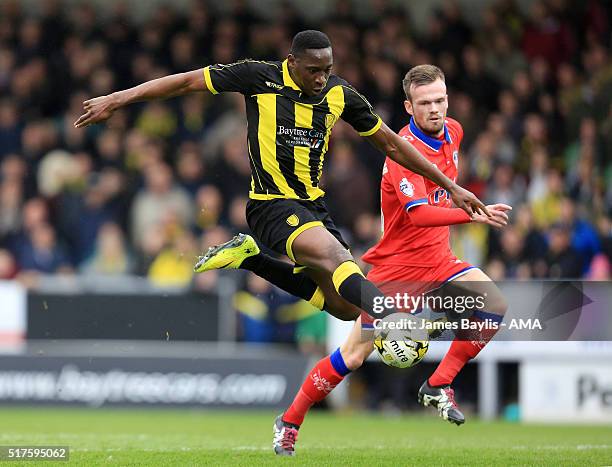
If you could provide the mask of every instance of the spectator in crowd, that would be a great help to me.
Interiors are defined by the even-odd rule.
[[[548,261],[549,269],[548,276],[554,278],[578,278],[582,275],[584,260],[575,249],[571,246],[571,232],[569,226],[560,223],[556,223],[549,229],[549,250]]]
[[[155,162],[147,166],[144,170],[145,187],[136,194],[132,207],[131,218],[132,238],[135,245],[141,247],[146,231],[158,225],[164,226],[170,236],[175,229],[185,229],[193,219],[193,202],[186,191],[175,184],[173,175],[169,166],[162,162]]]
[[[501,31],[497,31],[486,38],[487,44],[493,36],[493,44],[485,58],[486,62],[486,68],[491,75],[503,86],[510,87],[512,83],[512,79],[516,73],[527,69],[527,62],[525,58],[514,45],[511,34],[507,31],[501,29]]]
[[[538,146],[533,151],[530,158],[529,179],[529,183],[527,188],[526,199],[530,204],[532,204],[546,197],[548,192],[547,171],[549,167],[549,157],[544,147]]]
[[[88,173],[80,179],[78,186],[72,189],[63,191],[56,203],[57,218],[60,229],[72,248],[73,260],[79,265],[91,255],[94,250],[100,228],[107,222],[118,222],[121,217],[122,206],[121,206],[124,187],[124,178],[119,170],[108,167],[97,173]]]
[[[21,148],[21,137],[22,125],[19,120],[17,107],[15,102],[7,98],[0,101],[0,156],[14,152],[18,152]],[[6,61],[9,59],[8,55],[8,51],[4,51],[0,49],[0,75],[2,72],[2,60]]]
[[[548,246],[546,238],[536,226],[533,217],[531,209],[528,205],[522,205],[515,214],[517,231],[522,236],[523,240],[522,258],[530,265],[532,271],[531,275],[535,277],[546,277],[546,267],[545,260],[548,250]],[[496,249],[490,247],[490,252]]]
[[[184,142],[178,151],[176,168],[177,172],[177,181],[182,188],[189,193],[190,197],[194,198],[198,190],[207,180],[207,176],[203,158],[199,152],[197,145],[191,142]]]
[[[601,250],[600,241],[597,232],[592,224],[578,216],[576,212],[576,206],[574,202],[568,198],[564,198],[561,203],[561,214],[559,220],[570,230],[570,242],[572,247],[581,257],[583,264],[581,274],[587,274],[592,260]]]
[[[493,176],[490,180],[485,199],[487,203],[492,204],[493,200],[512,206],[517,206],[523,201],[525,188],[522,177],[516,174],[512,165],[507,163],[499,163],[493,172]]]
[[[219,188],[214,184],[200,186],[196,194],[195,201],[195,216],[194,223],[196,228],[204,231],[217,225],[221,224],[223,211],[223,197]]]
[[[547,174],[546,190],[543,190],[543,196],[533,200],[531,204],[536,225],[541,228],[547,228],[553,223],[558,220],[561,213],[561,201],[563,197],[563,180],[558,170],[554,169],[550,169]]]
[[[17,250],[17,260],[21,270],[25,272],[30,271],[46,274],[61,273],[68,273],[72,272],[72,266],[66,250],[58,241],[56,233],[52,226],[46,223],[35,224],[28,232],[24,242],[20,246]]]
[[[102,225],[98,232],[95,248],[92,254],[84,263],[81,268],[81,272],[92,275],[123,275],[130,274],[133,269],[133,261],[129,252],[126,246],[126,240],[120,226],[111,222]]]
[[[505,276],[511,278],[517,278],[524,261],[525,238],[515,226],[510,226],[501,233],[499,254],[498,258],[502,260],[505,266]]]
[[[167,247],[161,250],[151,264],[147,276],[154,285],[162,287],[186,287],[190,284],[193,274],[193,260],[197,254],[195,237],[188,231],[184,231],[177,234]]]
[[[16,234],[20,228],[21,222],[21,214],[23,206],[23,186],[20,180],[10,179],[0,181],[0,243],[2,243],[6,238]]]

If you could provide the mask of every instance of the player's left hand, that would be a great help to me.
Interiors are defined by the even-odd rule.
[[[472,217],[473,221],[476,222],[486,224],[498,228],[502,228],[506,226],[508,222],[508,216],[507,212],[511,211],[512,207],[506,204],[498,203],[499,204],[487,205],[486,207],[490,214],[490,216],[479,214],[474,214]]]
[[[489,217],[491,216],[487,208],[474,194],[458,185],[456,183],[453,188],[449,192],[456,207],[463,209],[470,217],[479,214]]]

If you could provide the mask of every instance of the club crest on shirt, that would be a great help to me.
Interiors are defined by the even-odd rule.
[[[400,182],[399,186],[400,190],[404,195],[408,197],[412,197],[414,194],[414,185],[405,178],[403,178]]]
[[[458,168],[458,152],[459,151],[455,150],[452,155],[455,166]]]
[[[292,227],[294,227],[298,226],[299,222],[299,217],[295,214],[291,214],[286,220],[287,224]]]

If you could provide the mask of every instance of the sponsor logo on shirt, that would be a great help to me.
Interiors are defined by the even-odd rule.
[[[313,128],[306,128],[296,127],[292,128],[279,125],[277,129],[277,140],[284,141],[284,144],[292,147],[299,146],[306,146],[315,149],[321,149],[324,143],[325,133]]]
[[[451,199],[450,195],[446,190],[441,188],[437,188],[428,194],[428,200],[429,204],[445,207],[450,206]]]

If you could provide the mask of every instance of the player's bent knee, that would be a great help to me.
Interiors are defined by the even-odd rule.
[[[341,250],[343,251],[338,251],[334,254],[330,255],[329,257],[322,261],[322,268],[328,273],[333,275],[336,270],[344,264],[348,262],[354,262],[354,260],[350,253],[346,250]]]
[[[342,251],[338,251],[334,254],[329,255],[325,258],[321,258],[318,262],[318,268],[330,274],[332,274],[340,267],[345,263],[355,261],[351,255],[348,251],[343,249]]]

